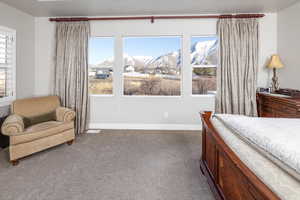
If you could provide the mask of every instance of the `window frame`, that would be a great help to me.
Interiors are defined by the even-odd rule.
[[[0,26],[0,32],[3,32],[11,36],[13,41],[12,42],[12,61],[11,65],[12,75],[12,95],[7,97],[4,97],[0,98],[0,106],[7,106],[11,104],[12,102],[12,101],[16,100],[16,56],[17,58],[16,45],[17,41],[16,30],[4,26]]]
[[[126,34],[96,35],[91,35],[90,38],[112,38],[114,42],[114,49],[113,54],[114,58],[113,71],[112,94],[93,94],[89,93],[89,96],[94,97],[111,97],[132,98],[167,98],[165,99],[174,98],[183,98],[188,96],[192,98],[211,97],[215,97],[216,93],[204,94],[193,94],[193,83],[192,72],[195,67],[191,64],[191,53],[192,37],[216,37],[218,40],[218,45],[217,54],[218,60],[216,65],[214,65],[217,69],[220,65],[219,50],[220,50],[219,45],[220,43],[218,34],[204,34],[206,35],[195,34],[187,35],[183,33],[178,34]],[[147,95],[124,95],[124,75],[123,77],[124,69],[124,39],[130,37],[137,37],[135,38],[149,37],[153,38],[158,37],[180,37],[181,55],[181,63],[180,86],[180,95],[174,96]],[[185,73],[185,68],[184,64],[187,64],[190,71],[190,77],[186,78],[184,77]],[[121,57],[121,61],[116,61],[118,55],[123,55]],[[187,88],[190,88],[189,91],[185,91],[186,87],[186,84],[191,85]],[[184,52],[186,44],[188,47],[188,52]],[[116,79],[122,79],[117,81],[117,85],[115,82]],[[121,50],[115,50],[116,48],[121,48]],[[116,66],[120,64],[121,62],[121,66]],[[121,51],[121,54],[119,52],[117,51]],[[185,56],[188,55],[188,58]]]
[[[121,97],[124,98],[183,98],[184,94],[183,96],[183,64],[184,58],[183,54],[184,36],[183,34],[175,34],[167,35],[169,34],[151,35],[135,35],[127,34],[123,34],[121,35],[122,47],[122,62],[121,85],[122,83],[121,90]],[[181,58],[181,65],[180,84],[180,95],[173,96],[171,95],[125,95],[124,92],[124,75],[123,77],[124,69],[124,63],[125,65],[124,58],[124,39],[127,38],[147,38],[166,37],[178,37],[180,38],[180,42]]]
[[[217,56],[218,60],[216,65],[201,65],[203,66],[216,67],[217,72],[218,70],[219,65],[220,67],[220,63],[219,46],[220,42],[218,34],[216,33],[217,34],[200,35],[191,35],[189,41],[190,41],[189,50],[189,65],[191,72],[190,83],[191,87],[190,96],[193,97],[215,97],[217,93],[217,91],[214,91],[214,94],[193,94],[193,69],[196,68],[202,68],[200,67],[194,67],[191,63],[191,54],[192,38],[195,37],[216,37],[218,41]],[[216,77],[217,79],[217,75],[216,73]],[[200,64],[199,66],[201,66]]]
[[[115,96],[115,92],[114,81],[116,77],[115,76],[116,60],[115,61],[116,56],[115,52],[116,44],[116,37],[115,35],[111,35],[107,36],[108,35],[103,36],[95,35],[91,35],[89,39],[89,43],[91,38],[112,38],[113,40],[113,58],[114,60],[112,68],[113,69],[112,78],[113,78],[112,83],[112,94],[92,94],[89,92],[88,91],[89,96],[94,97],[113,97]],[[88,64],[89,66],[90,61],[90,57],[88,57]],[[88,84],[90,84],[90,79],[88,75]],[[88,72],[90,72],[90,67],[88,66]],[[88,86],[89,88],[89,85]]]

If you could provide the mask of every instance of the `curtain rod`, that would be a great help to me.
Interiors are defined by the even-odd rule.
[[[99,21],[112,20],[110,21],[119,20],[151,20],[151,24],[152,23],[157,19],[206,19],[213,18],[217,19],[224,18],[261,18],[265,16],[264,14],[237,14],[235,15],[210,15],[190,16],[146,16],[126,17],[99,17],[91,18],[85,17],[65,18],[49,18],[49,21],[54,22],[52,21],[59,22],[66,22],[85,21]]]

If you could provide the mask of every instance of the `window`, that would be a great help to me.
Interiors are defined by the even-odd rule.
[[[0,27],[0,103],[2,104],[7,103],[8,105],[11,101],[15,99],[15,65],[16,55],[15,51],[16,33],[15,31],[4,27]]]
[[[89,45],[89,90],[90,94],[97,95],[113,95],[113,79],[112,74],[113,76],[114,56],[114,39],[111,37],[91,37]]]
[[[135,95],[158,96],[177,96],[181,95],[181,64],[182,66],[181,57],[181,37],[124,37],[123,61],[124,65],[123,73],[124,95]]]
[[[213,36],[209,37],[192,37],[191,42],[191,63],[193,72],[192,75],[192,94],[195,95],[207,94],[211,94],[215,93],[216,89],[216,72],[218,61],[218,40],[217,36]]]

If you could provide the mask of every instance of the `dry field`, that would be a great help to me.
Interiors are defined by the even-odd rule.
[[[180,96],[180,91],[181,87],[180,84],[180,80],[176,80],[157,77],[151,77],[147,78],[141,77],[130,77],[126,76],[124,80],[124,95],[150,95],[155,96],[159,95],[166,96]]]
[[[124,95],[142,95],[155,96],[159,95],[164,96],[180,96],[181,94],[180,89],[181,91],[181,81],[179,80],[169,79],[157,77],[134,77],[124,76]],[[193,79],[193,94],[207,94],[207,91],[212,91],[216,90],[216,81],[214,76],[201,76],[196,79]],[[90,79],[89,90],[91,94],[112,94],[113,89],[112,82],[112,77],[107,79]]]
[[[207,94],[208,91],[216,91],[216,77],[214,76],[198,76],[198,77],[193,79],[192,94],[196,95],[199,94]]]
[[[102,79],[94,79],[90,78],[89,83],[89,90],[90,94],[98,94],[107,95],[112,94],[113,91],[112,78]]]

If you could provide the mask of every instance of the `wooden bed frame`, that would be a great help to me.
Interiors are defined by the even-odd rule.
[[[200,166],[202,173],[206,176],[211,189],[217,200],[280,200],[280,198],[267,187],[238,157],[224,141],[220,136],[216,129],[213,126],[210,120],[212,113],[210,112],[205,112],[201,114],[203,126],[202,137],[202,157],[200,161]]]

